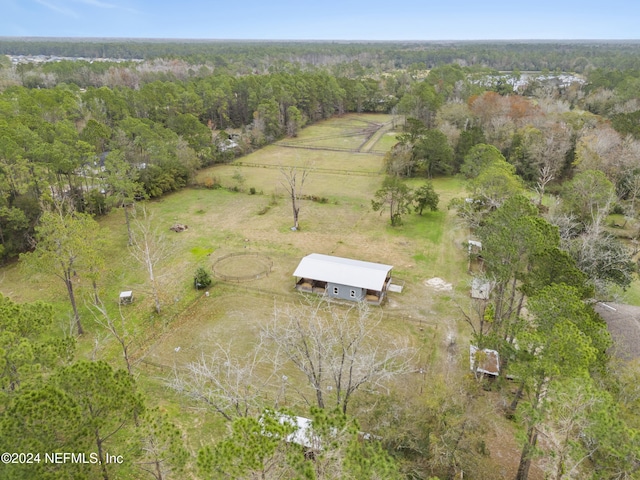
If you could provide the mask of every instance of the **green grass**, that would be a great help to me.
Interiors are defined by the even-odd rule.
[[[640,280],[636,279],[629,287],[626,292],[622,293],[621,297],[625,303],[632,305],[640,306]]]
[[[210,247],[207,247],[198,246],[191,248],[190,252],[193,254],[196,259],[200,260],[214,252],[214,248]]]
[[[386,152],[390,150],[397,142],[397,132],[387,132],[379,139],[373,147],[371,151],[380,152]]]
[[[426,255],[422,253],[419,253],[412,256],[412,258],[417,262],[428,262],[429,260]]]
[[[334,171],[346,171],[378,174],[383,166],[383,156],[365,153],[353,153],[338,151],[289,148],[272,145],[235,161],[233,174],[240,168],[243,175],[247,175],[243,166],[252,164],[267,168],[273,168],[278,169],[282,166],[305,166],[326,173]],[[245,184],[249,185],[251,180],[247,179]],[[210,167],[217,171],[219,167]],[[206,173],[206,169],[199,174]]]
[[[414,213],[409,214],[402,217],[403,224],[399,227],[388,227],[388,231],[395,235],[402,236],[413,239],[418,239],[428,241],[434,244],[440,243],[442,239],[443,231],[447,215],[446,211],[438,210],[440,211],[424,211],[421,216]]]

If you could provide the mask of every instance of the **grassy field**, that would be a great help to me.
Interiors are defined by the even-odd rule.
[[[441,357],[443,331],[457,330],[457,318],[450,305],[454,301],[465,302],[469,283],[462,244],[466,236],[450,212],[442,211],[407,216],[403,227],[391,229],[386,216],[371,212],[370,200],[382,181],[383,157],[378,154],[305,149],[273,145],[238,160],[235,164],[215,167],[199,172],[197,182],[214,177],[225,187],[239,186],[239,193],[223,189],[188,188],[145,205],[171,246],[169,257],[158,267],[163,307],[161,315],[155,315],[144,269],[133,261],[128,252],[123,211],[115,211],[99,220],[108,246],[108,265],[101,280],[102,298],[115,316],[119,291],[133,290],[136,302],[122,310],[136,339],[134,355],[154,364],[141,365],[145,387],[170,410],[178,409],[174,395],[159,394],[161,381],[152,379],[207,352],[213,341],[222,344],[233,343],[238,352],[248,351],[255,342],[261,325],[271,317],[274,302],[300,302],[300,296],[294,290],[292,272],[303,255],[316,252],[394,265],[394,278],[405,285],[402,294],[393,294],[382,311],[384,329],[391,335],[406,335],[415,344],[424,344],[425,329],[429,330],[429,361]],[[217,279],[208,297],[192,288],[193,273],[199,264],[211,268],[219,257],[237,252],[252,252],[268,258],[273,266],[268,276],[248,282],[228,284]],[[18,301],[44,300],[54,304],[61,327],[70,324],[70,310],[62,282],[53,276],[27,276],[17,263],[0,271],[0,292]],[[347,133],[345,146],[361,145],[366,136],[350,135],[356,130],[392,122],[394,117],[382,115],[349,115],[317,124],[302,131],[299,138],[306,145],[323,146],[323,137]],[[115,343],[97,326],[89,309],[90,289],[87,281],[79,278],[77,288],[86,334],[80,341],[80,356],[107,358],[124,366]],[[327,198],[327,204],[303,200],[300,216],[301,231],[292,232],[291,206],[283,197],[281,166],[308,166],[312,168],[304,194]],[[462,187],[456,179],[435,180],[444,206]],[[395,132],[384,132],[373,138],[370,151],[383,151],[391,146]],[[437,275],[453,285],[453,291],[437,292],[423,282]],[[234,265],[233,261],[224,267],[228,270],[251,271],[250,256]],[[188,230],[177,234],[167,229],[176,222],[188,225]],[[252,186],[257,194],[248,194]]]
[[[440,197],[440,211],[406,216],[402,227],[390,228],[387,215],[371,211],[371,199],[383,180],[383,158],[380,154],[319,150],[272,145],[238,160],[234,164],[214,167],[198,172],[197,183],[215,178],[225,189],[188,188],[145,205],[171,246],[169,255],[158,268],[163,308],[161,315],[154,314],[144,269],[133,261],[127,250],[127,237],[123,211],[116,211],[99,220],[108,246],[108,262],[101,281],[101,295],[111,312],[116,316],[118,292],[133,289],[136,302],[122,309],[134,337],[134,356],[147,362],[136,365],[141,387],[188,432],[193,450],[218,434],[223,425],[220,418],[166,389],[163,379],[173,370],[210,353],[216,344],[231,346],[240,355],[251,350],[258,340],[260,329],[271,318],[274,305],[301,301],[292,274],[301,257],[313,252],[393,265],[394,282],[404,285],[403,293],[390,293],[388,303],[376,312],[381,315],[380,332],[390,338],[404,337],[421,351],[415,360],[415,370],[428,368],[435,376],[457,376],[468,369],[467,341],[470,335],[458,308],[468,309],[471,277],[467,273],[466,241],[469,233],[446,206],[451,198],[461,195],[464,186],[459,179],[434,179],[434,186]],[[18,301],[44,300],[54,304],[61,326],[69,325],[70,311],[63,284],[53,276],[27,276],[18,263],[0,270],[0,292]],[[200,264],[210,269],[224,255],[248,252],[268,260],[272,267],[267,277],[238,283],[215,280],[208,296],[193,289],[193,273]],[[347,115],[305,128],[297,139],[306,146],[323,147],[326,137],[348,133],[343,145],[361,145],[365,137],[350,134],[373,124],[391,124],[393,117],[385,115]],[[87,280],[78,279],[78,289],[84,325],[88,333],[80,339],[80,355],[89,358],[108,358],[115,366],[125,366],[115,342],[94,322],[88,306],[90,291]],[[326,203],[303,200],[300,213],[300,231],[292,232],[291,205],[283,195],[281,166],[310,166],[312,170],[303,193],[328,199]],[[263,268],[253,264],[248,256],[225,262],[225,272],[242,274]],[[390,130],[378,136],[370,152],[382,152],[391,147],[396,133]],[[407,376],[405,388],[425,388],[425,376]],[[437,290],[425,282],[437,276],[452,287],[448,290]],[[168,228],[176,222],[188,225],[186,232],[174,233]],[[462,347],[451,346],[451,334]],[[411,187],[420,186],[420,180],[411,180]],[[293,394],[288,399],[295,406]]]

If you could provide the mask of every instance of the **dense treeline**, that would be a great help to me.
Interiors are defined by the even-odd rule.
[[[424,81],[413,85],[399,103],[408,117],[398,143],[386,157],[388,174],[383,189],[395,181],[396,203],[403,194],[399,178],[458,174],[467,180],[467,195],[450,203],[482,246],[475,278],[492,292],[487,300],[477,300],[464,316],[472,330],[473,345],[499,353],[501,376],[512,376],[518,388],[511,392],[501,389],[506,415],[522,427],[521,456],[515,480],[526,480],[534,458],[544,457],[539,464],[549,478],[587,477],[591,472],[595,478],[635,478],[640,464],[639,427],[637,418],[628,416],[628,397],[619,394],[626,381],[627,367],[618,367],[609,357],[612,341],[606,325],[592,307],[593,299],[611,298],[613,292],[626,288],[637,278],[638,200],[640,181],[640,144],[634,134],[638,119],[637,71],[617,72],[594,70],[585,85],[535,80],[522,87],[520,95],[506,78],[492,83],[492,89],[480,93],[460,83],[455,69],[445,67],[432,70]],[[427,470],[425,475],[436,474],[452,479],[462,471],[484,478],[480,469],[482,450],[450,460],[449,471]],[[475,426],[462,410],[457,416],[457,440],[472,451]],[[608,218],[614,212],[634,226],[619,238],[612,233],[624,225],[612,225]],[[481,363],[486,351],[475,358],[474,371]]]
[[[190,63],[221,67],[240,66],[260,69],[284,62],[318,66],[336,65],[358,61],[363,67],[379,69],[406,68],[413,64],[420,63],[430,68],[447,64],[478,65],[501,70],[556,70],[583,72],[591,68],[617,68],[621,69],[640,68],[639,46],[637,42],[568,41],[530,42],[403,42],[295,42],[217,41],[115,40],[93,39],[82,41],[67,41],[56,39],[5,39],[0,39],[0,53],[14,55],[49,55],[75,57],[129,59],[186,58]]]
[[[636,267],[630,258],[637,254],[612,236],[605,228],[607,215],[616,212],[632,223],[638,216],[638,196],[640,192],[639,141],[635,136],[640,108],[637,98],[628,89],[637,82],[636,70],[609,74],[600,70],[594,71],[584,86],[578,82],[567,84],[533,80],[523,87],[524,95],[519,95],[508,82],[492,84],[494,89],[478,92],[473,81],[465,87],[459,78],[460,70],[448,66],[433,70],[423,82],[413,84],[399,102],[399,109],[409,117],[397,144],[387,155],[387,170],[390,174],[407,177],[461,174],[468,180],[469,201],[455,205],[472,228],[481,227],[486,214],[500,207],[506,199],[529,189],[534,191],[539,208],[546,211],[548,219],[560,229],[563,248],[572,255],[599,295],[605,295],[612,284],[625,288],[631,283]],[[556,202],[549,207],[542,204],[545,194],[556,194]],[[633,247],[640,231],[625,234]]]
[[[388,111],[395,106],[404,90],[399,82],[334,77],[322,71],[240,76],[222,74],[183,80],[155,80],[144,84],[91,87],[82,90],[77,85],[60,83],[53,88],[31,89],[19,86],[7,88],[0,96],[0,193],[0,239],[5,257],[27,249],[44,197],[70,197],[78,211],[101,214],[125,200],[117,191],[116,184],[126,177],[137,185],[136,193],[125,196],[127,201],[139,196],[154,197],[185,186],[198,168],[231,159],[283,136],[294,136],[305,124],[348,111]]]

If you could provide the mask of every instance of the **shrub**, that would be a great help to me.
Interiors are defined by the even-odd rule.
[[[218,177],[214,176],[213,177],[209,177],[205,178],[204,183],[205,188],[212,189],[216,189],[221,187],[220,179]]]
[[[621,204],[617,203],[616,203],[611,210],[610,214],[624,215],[625,212],[623,207]]]
[[[310,200],[317,203],[325,204],[329,203],[329,199],[327,197],[323,197],[315,195],[305,195],[304,198],[308,200]]]
[[[194,277],[194,285],[197,290],[206,288],[210,286],[212,282],[211,274],[203,266],[199,266],[196,271]]]
[[[95,215],[103,215],[107,213],[109,209],[106,202],[106,196],[96,189],[89,191],[84,197],[86,212]]]

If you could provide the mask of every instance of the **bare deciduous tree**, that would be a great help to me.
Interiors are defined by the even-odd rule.
[[[141,454],[135,465],[141,470],[147,473],[157,480],[163,480],[171,478],[180,478],[184,475],[182,470],[190,455],[184,447],[181,431],[167,419],[167,414],[162,414],[157,408],[146,413],[137,432],[137,438]]]
[[[470,311],[468,314],[459,303],[455,302],[459,310],[465,321],[469,324],[472,329],[474,341],[477,343],[478,348],[483,349],[484,347],[485,337],[489,334],[491,327],[491,319],[493,306],[489,307],[489,312],[487,312],[487,308],[489,305],[489,301],[482,299],[472,299],[470,305]],[[481,282],[489,283],[490,279],[480,279]]]
[[[574,477],[582,464],[590,459],[599,446],[597,440],[592,434],[598,430],[598,424],[610,416],[610,405],[605,394],[593,387],[592,382],[582,379],[565,381],[557,391],[552,391],[550,398],[552,407],[540,429],[545,438],[548,451],[547,460],[543,463],[549,477],[558,480]]]
[[[131,149],[130,143],[122,131],[119,131],[117,138],[124,148],[122,151],[118,150],[114,150],[107,155],[105,163],[106,182],[108,186],[110,195],[109,198],[114,206],[123,208],[128,236],[128,245],[132,245],[133,241],[130,218],[130,210],[135,209],[135,198],[143,196],[142,187],[134,180],[136,173],[136,169],[134,165],[126,160],[127,146]]]
[[[122,312],[121,308],[119,308],[120,321],[114,320],[108,312],[104,304],[101,301],[93,306],[95,311],[92,310],[94,315],[94,320],[113,336],[120,345],[126,365],[128,373],[132,374],[132,362],[130,348],[134,340],[127,327],[125,318]]]
[[[595,128],[583,129],[579,138],[576,144],[576,157],[575,162],[576,166],[579,171],[592,170],[601,170],[610,178],[614,178],[615,174],[615,166],[621,157],[623,146],[623,140],[619,133],[609,126],[599,126]]]
[[[135,218],[132,233],[132,242],[129,248],[130,253],[137,261],[143,265],[148,275],[152,294],[154,301],[156,313],[160,313],[161,309],[161,305],[157,279],[155,272],[156,267],[168,254],[169,250],[169,246],[164,235],[153,224],[153,219],[152,215],[147,214],[146,209],[142,209],[143,214],[142,218]]]
[[[633,282],[635,269],[629,249],[615,237],[603,229],[599,224],[588,226],[586,231],[569,243],[568,250],[574,258],[578,267],[588,276],[590,281],[596,289],[596,293],[605,297],[610,293],[610,287],[615,284],[625,289]]]
[[[408,371],[408,362],[414,352],[404,344],[399,344],[380,339],[376,331],[381,319],[372,319],[367,305],[363,304],[347,309],[322,301],[316,304],[275,307],[273,322],[263,329],[263,337],[277,346],[277,352],[304,374],[313,390],[319,408],[327,406],[327,395],[334,401],[336,406],[346,413],[349,402],[356,391],[365,385],[383,388],[387,381]],[[310,404],[309,400],[302,394],[305,401]]]
[[[555,203],[551,205],[548,213],[545,217],[550,223],[558,228],[558,232],[560,237],[562,249],[567,249],[571,239],[577,236],[582,227],[578,219],[574,214],[563,212],[561,208],[560,200],[556,199]]]
[[[297,391],[307,404],[325,408],[332,402],[345,413],[353,394],[364,385],[384,388],[386,382],[396,376],[409,371],[409,361],[415,351],[405,345],[382,341],[376,331],[380,319],[373,320],[366,305],[345,309],[323,301],[314,305],[275,307],[273,322],[263,329],[260,343],[244,356],[233,355],[231,346],[216,345],[212,355],[202,355],[198,361],[187,364],[185,368],[176,368],[167,385],[174,390],[205,404],[228,420],[256,415],[266,406],[277,407],[287,385]],[[287,381],[285,362],[290,362],[306,377],[316,397],[315,402],[308,399],[303,386]]]
[[[542,141],[532,150],[533,158],[537,165],[538,169],[538,176],[535,189],[539,197],[537,202],[541,205],[547,184],[556,178],[562,168],[565,158],[567,152],[571,146],[571,133],[568,127],[564,124],[557,124],[544,133]]]
[[[222,415],[225,419],[231,421],[235,418],[257,415],[263,408],[268,389],[275,384],[277,367],[260,343],[253,350],[243,357],[234,357],[231,353],[231,345],[223,346],[217,344],[212,354],[208,356],[203,354],[198,361],[187,364],[185,369],[174,369],[174,374],[167,382],[168,386],[178,392],[203,403]]]
[[[298,221],[303,188],[306,180],[311,171],[310,166],[305,166],[301,167],[281,167],[280,170],[283,176],[282,184],[291,200],[294,224],[292,228],[294,230],[299,230],[299,221]]]
[[[385,167],[388,173],[393,176],[411,176],[415,168],[415,161],[412,156],[411,146],[406,143],[397,143],[385,156]]]

